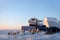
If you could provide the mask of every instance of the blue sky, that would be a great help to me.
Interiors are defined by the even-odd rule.
[[[25,25],[26,24],[27,26],[28,22],[28,18],[29,20],[30,18],[35,16],[36,18],[40,19],[44,19],[46,17],[51,17],[58,18],[60,21],[60,0],[0,0],[0,26],[2,27],[3,26],[4,28],[4,26],[7,27],[4,25],[9,25],[7,26],[12,28],[13,26],[13,28],[20,25]],[[2,26],[1,26],[1,25],[2,25]]]

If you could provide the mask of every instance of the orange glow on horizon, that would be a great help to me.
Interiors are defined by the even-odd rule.
[[[21,26],[19,25],[8,25],[4,24],[6,25],[0,24],[0,30],[14,30],[18,29],[19,30]]]

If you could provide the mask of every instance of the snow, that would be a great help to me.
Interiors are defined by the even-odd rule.
[[[25,35],[21,35],[19,34],[15,35],[11,35],[3,34],[5,35],[0,34],[0,40],[60,40],[60,33],[51,34],[49,35],[44,33],[46,32],[41,32],[33,34],[31,34],[28,32],[26,32]]]

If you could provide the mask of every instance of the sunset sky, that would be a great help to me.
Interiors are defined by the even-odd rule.
[[[36,18],[40,19],[44,19],[46,17],[52,17],[56,18],[60,20],[60,0],[0,0],[0,30],[4,30],[13,29],[20,29],[20,26],[24,25],[28,25],[28,19],[30,19],[30,18],[35,16]]]

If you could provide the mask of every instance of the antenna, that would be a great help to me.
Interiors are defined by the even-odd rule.
[[[34,18],[36,18],[35,15]]]

